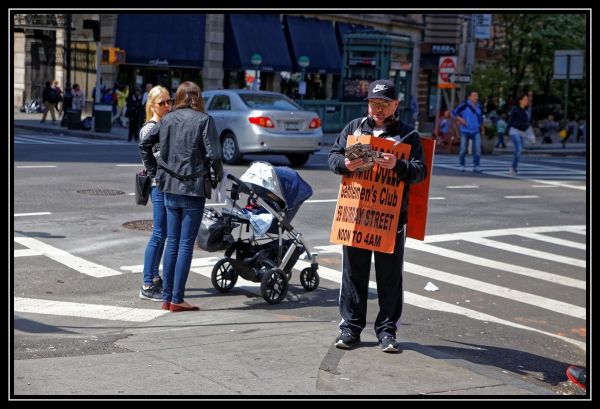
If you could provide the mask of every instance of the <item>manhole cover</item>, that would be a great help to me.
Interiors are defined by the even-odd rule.
[[[112,196],[123,195],[126,193],[124,192],[119,190],[105,189],[81,189],[76,191],[78,192],[78,193],[87,195],[100,196]]]
[[[153,221],[151,220],[135,220],[137,221],[132,221],[123,223],[123,227],[129,229],[145,231],[151,231],[153,226]]]

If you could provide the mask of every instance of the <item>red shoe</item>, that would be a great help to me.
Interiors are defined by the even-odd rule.
[[[170,310],[171,304],[171,302],[165,301],[167,302],[163,302],[162,306],[162,310]]]
[[[195,306],[185,307],[187,306],[175,304],[171,303],[170,306],[170,311],[173,312],[195,311],[199,311],[200,309],[199,307]]]
[[[576,366],[569,366],[566,371],[566,374],[569,380],[579,387],[585,390],[587,381],[587,372],[585,368],[581,368]]]

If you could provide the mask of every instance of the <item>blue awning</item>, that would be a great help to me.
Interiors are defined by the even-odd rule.
[[[119,14],[117,27],[116,46],[126,51],[126,64],[178,67],[203,67],[205,36],[205,14],[164,14]]]
[[[247,69],[257,69],[251,62],[252,55],[259,54],[262,58],[262,63],[258,68],[264,71],[292,71],[292,63],[279,16],[278,14],[227,14],[225,22],[224,49],[224,59],[223,68],[232,70]]]
[[[294,68],[297,72],[301,70],[297,62],[300,56],[308,56],[310,63],[306,70],[307,72],[332,73],[341,73],[342,60],[334,29],[332,22],[303,17],[285,15],[284,20],[285,30],[290,46]]]

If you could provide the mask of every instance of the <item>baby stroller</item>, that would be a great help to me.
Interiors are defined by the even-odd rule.
[[[239,276],[249,281],[260,282],[261,296],[270,304],[276,304],[282,301],[287,294],[289,282],[292,276],[292,269],[301,255],[305,252],[311,261],[311,266],[303,269],[300,274],[300,282],[306,291],[313,291],[319,286],[317,255],[311,253],[302,238],[302,234],[296,231],[290,223],[303,202],[312,195],[312,188],[293,170],[286,167],[275,167],[265,162],[254,162],[240,179],[228,174],[226,178],[232,182],[230,194],[226,199],[231,203],[231,208],[224,208],[222,215],[213,209],[206,209],[198,236],[198,243],[201,248],[208,251],[225,250],[224,256],[213,267],[211,278],[214,288],[221,292],[228,292],[234,287]],[[240,198],[240,193],[247,196],[246,208],[241,208],[237,203]],[[233,239],[232,232],[239,227],[238,239]],[[242,238],[244,225],[247,237]]]

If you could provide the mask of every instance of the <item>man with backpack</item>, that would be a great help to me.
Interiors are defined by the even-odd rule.
[[[457,106],[452,112],[452,118],[458,121],[460,133],[460,147],[459,152],[460,170],[464,172],[468,139],[472,140],[473,162],[473,172],[481,172],[480,164],[481,148],[481,136],[483,129],[483,119],[482,110],[478,103],[478,93],[475,91],[471,91],[468,96],[467,100],[463,103]]]

